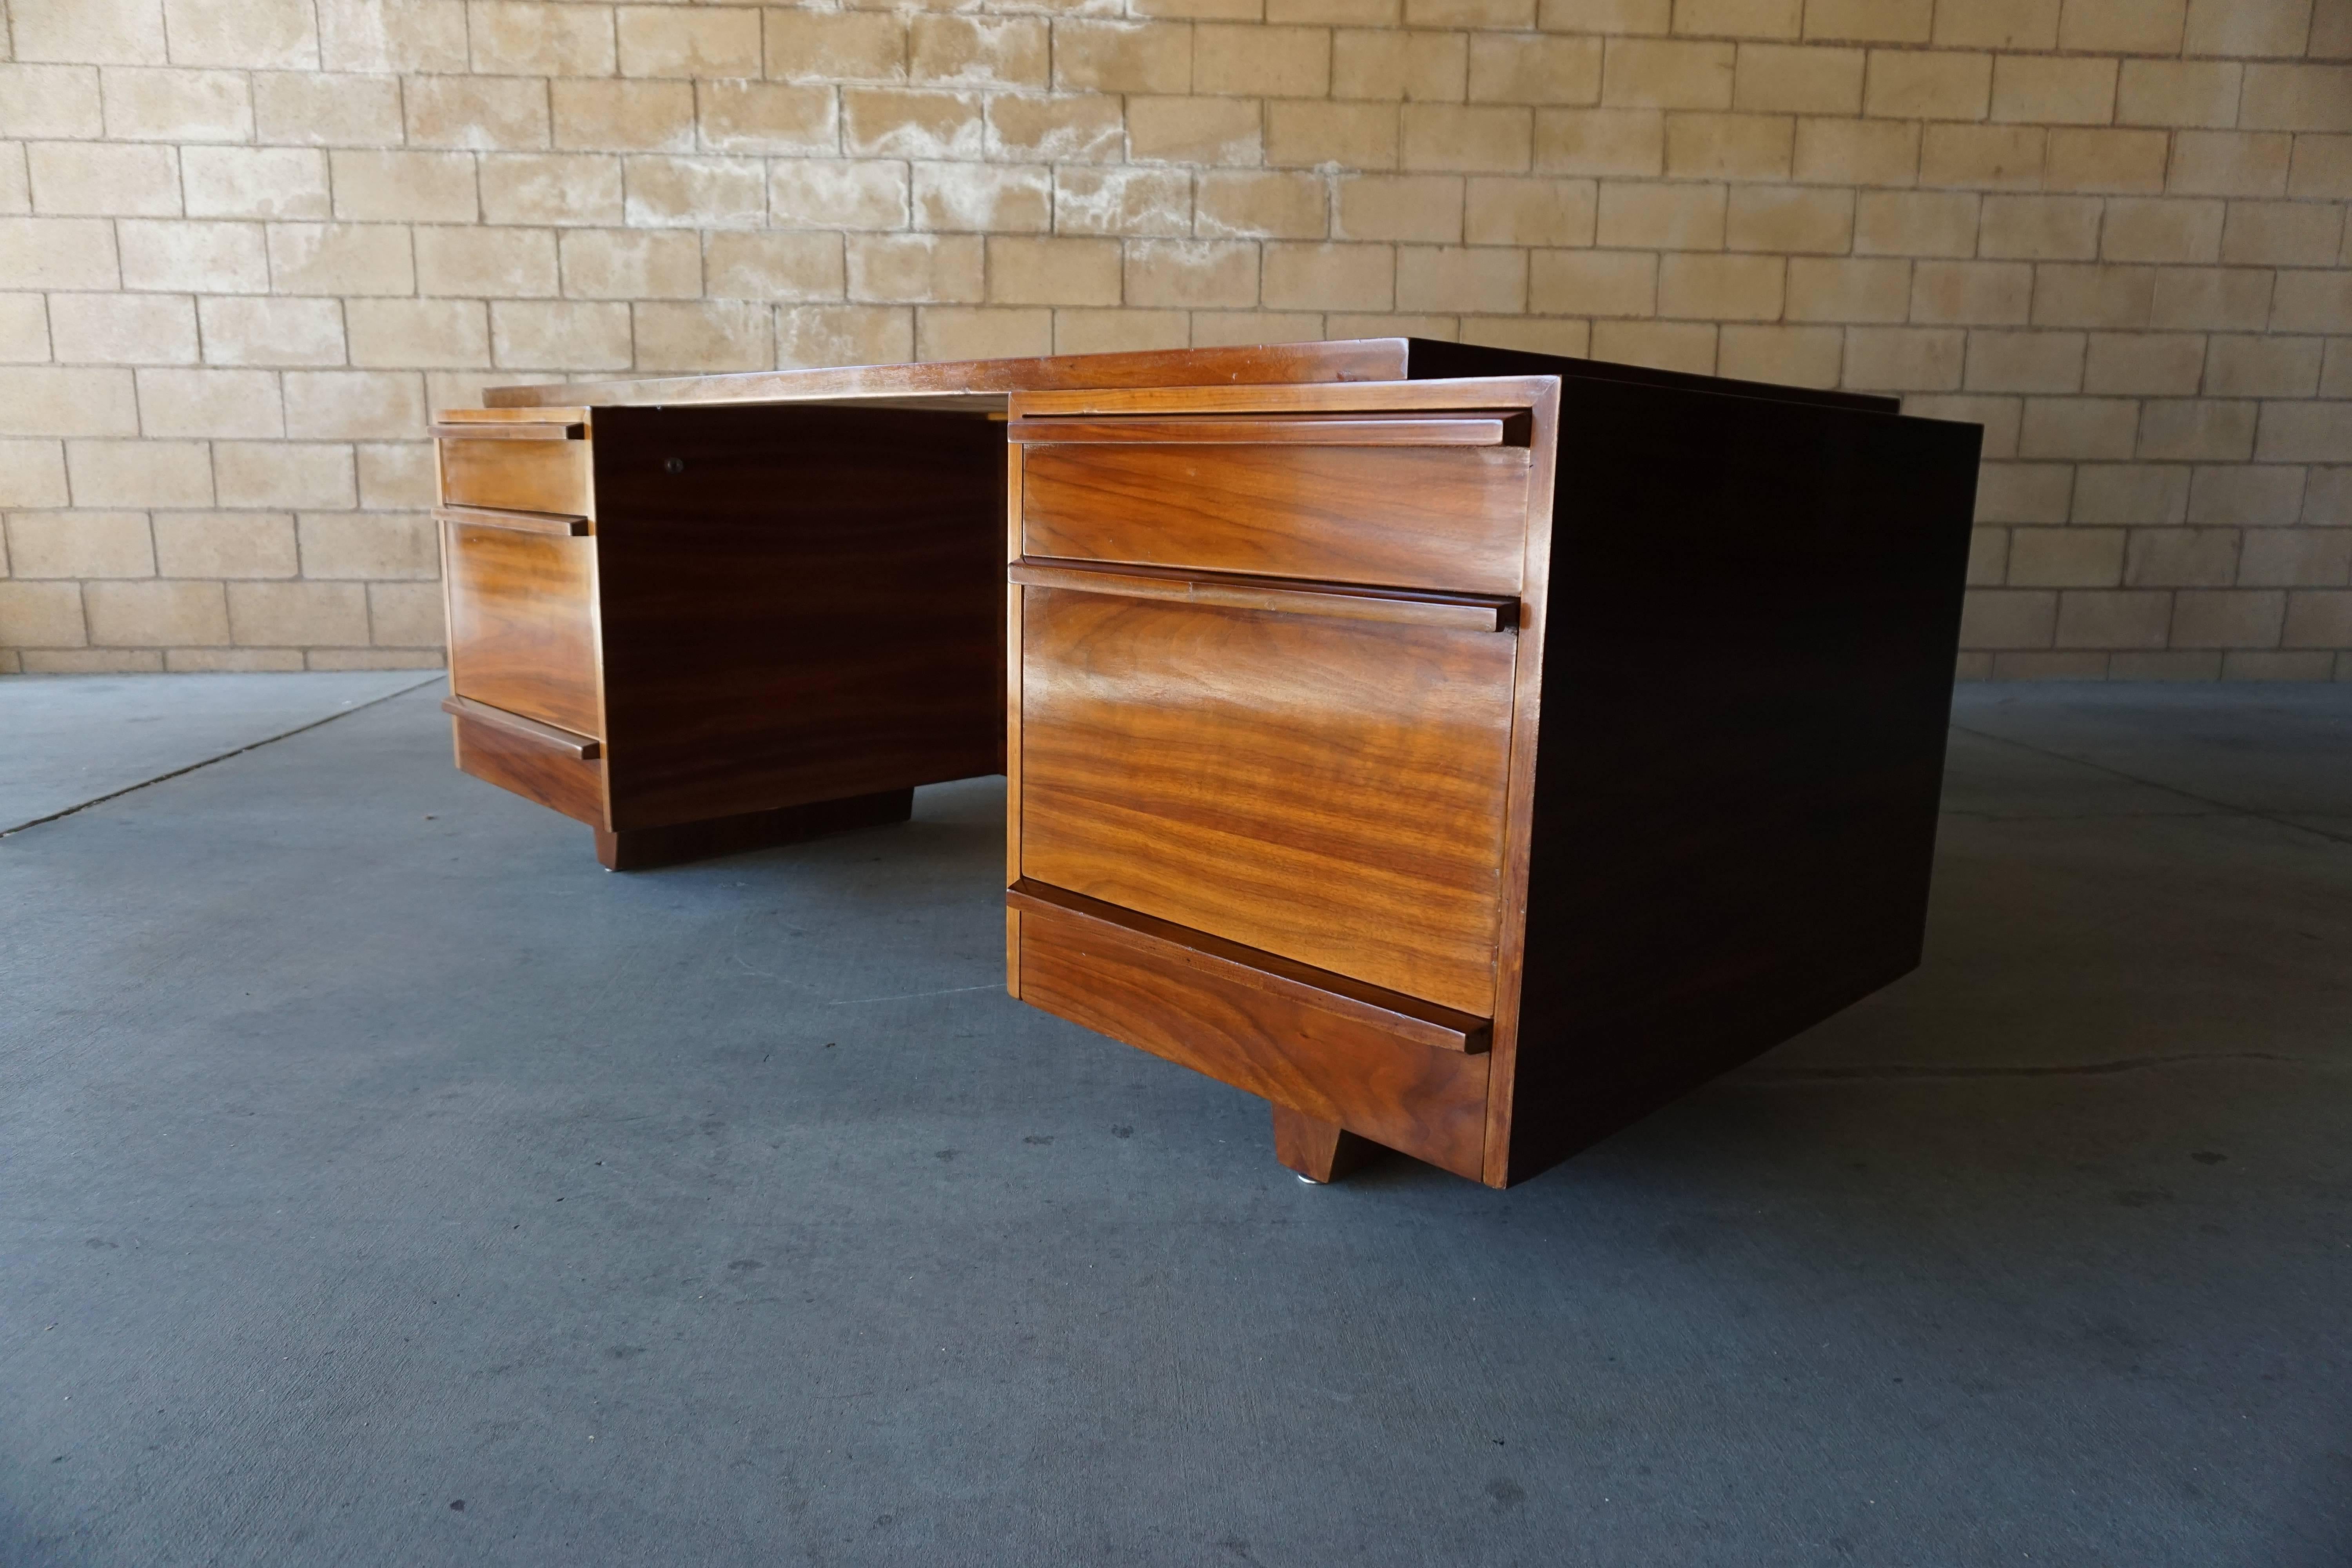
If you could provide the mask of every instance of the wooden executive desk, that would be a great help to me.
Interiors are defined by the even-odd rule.
[[[1523,1178],[1908,971],[1918,960],[1977,454],[1975,428],[1900,417],[1891,400],[1772,388],[1449,344],[1380,342],[507,390],[441,426],[459,765],[595,824],[604,863],[618,868],[902,816],[913,784],[1003,768],[1008,775],[1008,977],[1013,995],[1267,1097],[1284,1163],[1329,1180],[1369,1140],[1496,1186]]]

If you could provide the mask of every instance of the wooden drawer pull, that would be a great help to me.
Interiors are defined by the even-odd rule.
[[[582,762],[601,757],[601,740],[584,736],[453,694],[440,705],[446,713],[528,738]]]
[[[1054,914],[1081,921],[1104,941],[1156,952],[1217,978],[1366,1023],[1402,1041],[1448,1051],[1480,1054],[1490,1048],[1490,1021],[1331,973],[1024,877],[1006,889],[1008,908]]]
[[[1108,570],[1080,565],[1022,563],[1008,567],[1008,580],[1016,584],[1245,609],[1482,632],[1507,632],[1517,625],[1517,600],[1300,584],[1276,584],[1238,578],[1207,578],[1186,574]]]
[[[570,514],[530,512],[446,504],[434,509],[434,515],[438,521],[540,534],[577,537],[590,535],[592,529],[589,518]]]
[[[428,433],[438,440],[519,440],[536,441],[584,439],[586,432],[584,424],[517,420],[511,421],[452,422],[434,423]]]
[[[1449,418],[1320,418],[1275,419],[1195,418],[1062,419],[1018,418],[1008,423],[1008,437],[1013,443],[1192,443],[1241,445],[1291,444],[1367,447],[1492,447],[1506,444],[1506,421],[1499,416]]]

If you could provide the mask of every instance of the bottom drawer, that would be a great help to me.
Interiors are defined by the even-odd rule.
[[[450,697],[442,705],[453,717],[456,763],[460,770],[593,826],[604,827],[606,822],[604,769],[600,742],[458,697]]]
[[[1025,880],[1007,892],[1013,990],[1025,1003],[1473,1180],[1481,1180],[1488,1074],[1486,1021],[1319,972],[1088,899]]]

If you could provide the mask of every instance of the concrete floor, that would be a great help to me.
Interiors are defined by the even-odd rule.
[[[1273,1163],[1262,1103],[1012,1003],[1001,992],[1001,785],[985,780],[922,792],[913,824],[690,868],[616,878],[595,867],[585,831],[452,772],[436,689],[419,689],[0,841],[0,1563],[1647,1564],[2332,1564],[2352,1555],[2352,689],[2008,689],[1962,693],[1927,967],[1886,992],[1528,1185],[1499,1194],[1396,1158],[1332,1189],[1304,1187]],[[91,683],[86,732],[101,738],[138,685]]]

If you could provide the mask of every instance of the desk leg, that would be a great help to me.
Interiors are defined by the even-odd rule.
[[[640,870],[803,841],[839,832],[906,821],[911,816],[911,787],[659,827],[595,832],[597,858],[609,871]]]
[[[1342,1178],[1377,1156],[1381,1146],[1349,1131],[1334,1122],[1322,1121],[1276,1103],[1271,1109],[1277,1161],[1311,1183],[1325,1184]]]

